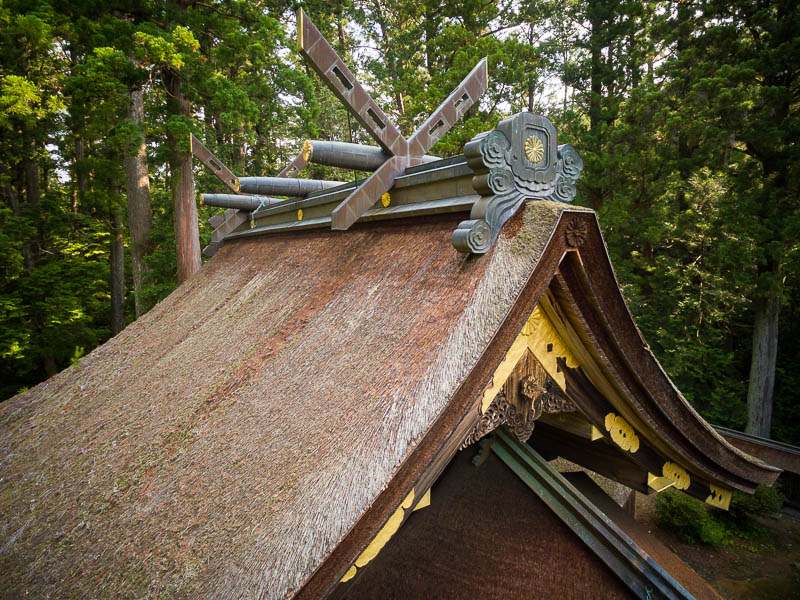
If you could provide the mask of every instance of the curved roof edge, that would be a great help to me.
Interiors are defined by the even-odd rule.
[[[331,592],[356,559],[407,497],[411,490],[427,490],[436,480],[479,419],[483,391],[492,385],[492,375],[550,285],[567,302],[608,372],[623,391],[631,407],[673,452],[700,469],[710,480],[720,482],[733,488],[751,492],[759,484],[771,485],[782,471],[748,455],[729,444],[689,405],[660,365],[642,336],[622,295],[594,211],[571,207],[565,208],[533,272],[489,344],[436,421],[395,473],[391,481],[335,549],[304,583],[296,598],[320,598]],[[504,228],[503,235],[513,237],[515,233],[512,220]]]

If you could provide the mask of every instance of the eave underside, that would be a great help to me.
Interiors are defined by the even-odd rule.
[[[431,506],[414,513],[375,559],[351,582],[343,583],[331,597],[337,600],[355,600],[363,598],[535,598],[577,598],[600,597],[619,600],[637,597],[517,476],[493,454],[478,468],[472,464],[475,449],[467,449],[457,455],[433,489]]]

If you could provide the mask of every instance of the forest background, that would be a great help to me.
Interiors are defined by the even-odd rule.
[[[644,337],[686,398],[710,421],[800,445],[800,187],[798,179],[800,120],[800,15],[796,0],[662,1],[612,0],[470,0],[446,5],[430,0],[194,1],[0,0],[0,401],[74,363],[170,293],[179,283],[174,223],[191,131],[238,174],[274,175],[296,154],[305,138],[368,142],[368,138],[303,62],[295,48],[295,11],[302,6],[405,133],[412,131],[484,55],[489,58],[489,91],[431,152],[445,157],[457,154],[474,134],[494,128],[501,118],[524,109],[549,116],[558,129],[561,143],[573,143],[586,162],[576,202],[596,209],[622,289]],[[198,190],[223,191],[217,179],[195,167]],[[199,207],[201,246],[208,242],[211,208]],[[325,167],[310,166],[308,176],[332,175]]]

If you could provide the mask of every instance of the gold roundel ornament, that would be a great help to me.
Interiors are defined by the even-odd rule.
[[[305,140],[302,146],[302,150],[301,154],[304,161],[309,162],[313,154],[313,146],[310,140]]]
[[[542,158],[544,154],[544,150],[542,142],[537,136],[531,135],[526,140],[524,146],[525,155],[531,163],[538,163]]]

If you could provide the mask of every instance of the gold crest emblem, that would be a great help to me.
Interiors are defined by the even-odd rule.
[[[542,142],[538,137],[532,135],[527,138],[524,145],[525,155],[531,163],[538,163],[542,158],[544,154],[544,150]]]

